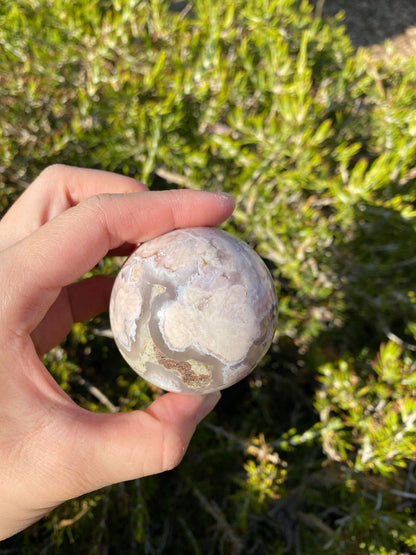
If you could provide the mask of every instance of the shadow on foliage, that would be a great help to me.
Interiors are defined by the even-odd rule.
[[[393,337],[396,342],[414,342],[416,311],[414,287],[416,279],[416,258],[414,248],[416,243],[415,222],[414,217],[407,218],[397,209],[382,202],[373,204],[361,202],[355,207],[354,225],[351,232],[340,242],[334,246],[331,256],[334,270],[337,276],[342,305],[341,325],[321,335],[318,340],[319,345],[332,344],[336,357],[346,352],[356,355],[366,349],[371,351],[376,350],[380,344]]]

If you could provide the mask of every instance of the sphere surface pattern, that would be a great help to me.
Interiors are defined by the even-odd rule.
[[[140,245],[127,260],[116,278],[110,301],[110,321],[116,343],[127,363],[143,378],[164,390],[189,393],[207,393],[229,387],[250,373],[270,347],[277,318],[277,299],[271,275],[260,257],[245,243],[225,232],[215,228],[187,228],[170,232]]]

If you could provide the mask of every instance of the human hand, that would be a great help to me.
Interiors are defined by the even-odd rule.
[[[79,407],[62,391],[41,362],[39,357],[65,338],[74,322],[88,319],[107,309],[113,280],[102,275],[75,282],[101,260],[109,251],[147,240],[175,228],[191,226],[209,226],[218,224],[232,213],[234,202],[225,196],[197,191],[176,191],[150,192],[138,181],[111,173],[57,165],[47,168],[23,194],[0,222],[0,540],[20,531],[36,521],[62,502],[111,484],[165,471],[177,465],[183,457],[196,425],[217,404],[219,393],[203,396],[166,393],[144,411],[111,414],[90,412]]]

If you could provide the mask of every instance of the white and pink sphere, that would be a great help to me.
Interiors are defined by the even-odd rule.
[[[187,393],[207,393],[229,387],[249,374],[262,358],[270,346],[274,333],[277,316],[277,299],[272,277],[260,257],[245,243],[229,234],[216,228],[188,228],[170,232],[140,245],[127,260],[116,278],[110,302],[110,321],[116,343],[127,363],[143,378],[164,390]]]

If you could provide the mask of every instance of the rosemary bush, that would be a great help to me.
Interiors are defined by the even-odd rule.
[[[415,476],[416,384],[415,246],[416,242],[416,57],[404,60],[392,55],[387,62],[373,62],[364,51],[354,52],[338,17],[326,21],[314,16],[309,2],[293,0],[194,0],[179,6],[160,0],[3,0],[0,7],[0,206],[2,213],[45,166],[57,162],[111,170],[142,179],[152,188],[186,187],[233,192],[238,208],[226,228],[248,242],[263,257],[274,275],[280,302],[280,319],[275,343],[261,365],[248,379],[224,392],[218,408],[198,430],[182,465],[167,474],[113,486],[65,504],[32,528],[3,543],[3,553],[125,553],[236,554],[299,553],[309,554],[414,553],[416,549],[416,480]],[[66,341],[47,355],[44,361],[60,385],[81,405],[95,411],[141,409],[161,393],[140,379],[124,365],[107,333],[109,320],[103,315],[74,327]],[[115,274],[121,261],[105,259],[93,272]]]

